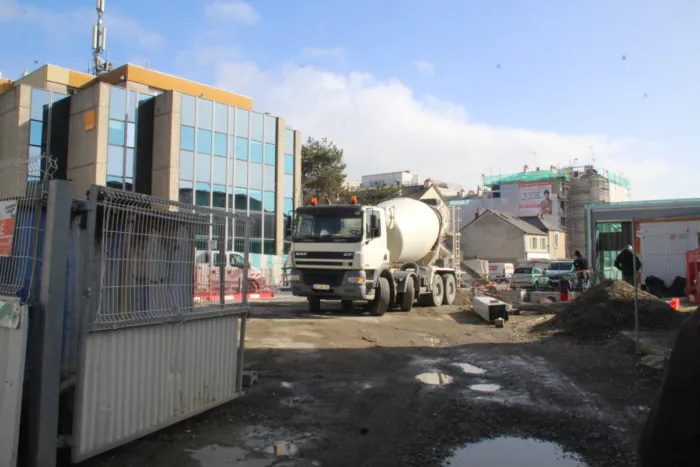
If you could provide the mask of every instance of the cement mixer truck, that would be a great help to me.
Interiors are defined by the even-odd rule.
[[[397,198],[383,202],[376,206],[358,205],[354,202],[346,205],[318,205],[314,200],[311,205],[298,208],[291,223],[291,240],[289,284],[293,295],[307,297],[310,311],[320,312],[322,300],[341,301],[344,309],[352,309],[354,301],[367,301],[370,313],[379,317],[395,307],[408,313],[416,302],[433,307],[454,303],[459,273],[452,265],[459,264],[442,242],[448,232],[447,221],[437,208],[410,198]]]

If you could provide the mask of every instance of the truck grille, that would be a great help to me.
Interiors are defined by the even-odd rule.
[[[332,287],[336,287],[340,285],[344,275],[344,271],[328,270],[302,270],[302,276],[304,284],[311,286],[315,284],[326,284]]]

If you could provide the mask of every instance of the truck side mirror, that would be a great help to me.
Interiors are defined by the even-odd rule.
[[[370,219],[371,235],[373,238],[378,237],[381,235],[381,231],[380,227],[379,218],[376,214],[372,214],[371,218]]]

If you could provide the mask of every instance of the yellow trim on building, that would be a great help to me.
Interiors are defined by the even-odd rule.
[[[117,85],[125,81],[134,82],[165,91],[172,90],[212,100],[221,103],[230,105],[249,110],[253,110],[253,100],[247,97],[167,74],[127,64],[99,77],[99,81]]]
[[[0,95],[4,94],[6,92],[13,87],[13,83],[11,80],[0,78]]]

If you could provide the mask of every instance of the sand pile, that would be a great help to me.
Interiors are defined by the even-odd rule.
[[[565,307],[558,310],[553,318],[534,327],[536,331],[557,330],[567,333],[582,336],[598,336],[615,334],[621,331],[634,329],[634,288],[625,282],[614,280],[606,280],[592,288]],[[639,289],[638,294],[638,304],[640,329],[645,330],[670,329],[679,327],[685,317],[682,313],[677,312],[666,303],[653,295]]]
[[[473,306],[472,291],[465,289],[458,289],[455,298],[454,305],[466,308],[470,308]]]

